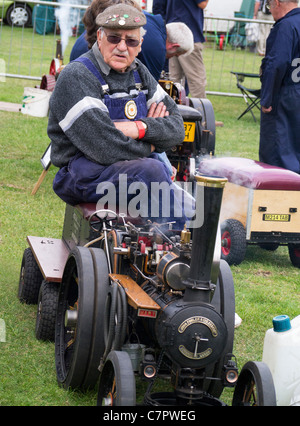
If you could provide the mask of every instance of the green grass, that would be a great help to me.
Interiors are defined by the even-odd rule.
[[[50,168],[45,180],[35,197],[30,194],[42,171],[39,160],[49,142],[47,135],[47,118],[35,118],[16,113],[0,112],[0,305],[0,318],[5,320],[7,330],[6,343],[0,343],[0,405],[15,406],[84,406],[95,405],[96,392],[83,393],[66,391],[57,386],[54,357],[54,344],[37,341],[34,334],[36,307],[21,304],[17,298],[17,293],[22,254],[27,245],[26,236],[31,235],[60,238],[62,230],[64,211],[64,205],[52,191],[52,181],[56,171],[54,167]],[[246,260],[240,265],[232,268],[236,293],[236,310],[243,320],[241,327],[236,330],[234,351],[240,368],[249,360],[260,361],[262,357],[263,341],[266,330],[272,326],[272,318],[279,314],[287,314],[292,318],[299,315],[300,290],[299,271],[292,266],[289,259],[287,248],[282,247],[273,253],[264,251],[255,245],[247,248]],[[216,154],[245,157],[258,159],[259,124],[254,122],[249,114],[239,121],[235,119],[244,108],[244,99],[217,97],[209,97],[215,110],[216,120],[224,122],[224,126],[217,129]],[[31,85],[26,81],[7,79],[6,83],[0,83],[0,101],[18,102],[22,97],[24,84]],[[227,389],[224,393],[224,400],[230,404],[233,392]],[[140,398],[142,391],[139,386],[138,390]]]

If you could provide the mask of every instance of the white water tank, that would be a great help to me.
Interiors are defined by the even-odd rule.
[[[298,388],[300,391],[300,315],[291,321],[289,316],[283,315],[273,318],[273,328],[267,331],[265,336],[263,354],[263,360],[269,367],[273,377],[276,392],[277,406],[284,406],[295,405],[300,395],[296,395]]]

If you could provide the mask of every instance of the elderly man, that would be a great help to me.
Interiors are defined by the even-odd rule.
[[[300,46],[300,11],[298,7],[298,0],[269,0],[268,5],[275,21],[275,25],[272,29],[267,41],[266,55],[262,62],[262,72],[261,79],[262,83],[261,98],[262,111],[261,116],[260,147],[260,160],[266,163],[288,169],[300,174],[300,80],[299,76]]]
[[[174,192],[170,190],[170,211],[167,215],[162,207],[161,196],[155,199],[151,191],[153,183],[172,185],[169,172],[165,164],[158,159],[156,155],[182,142],[185,136],[183,121],[175,103],[161,88],[146,68],[136,57],[141,49],[142,39],[142,28],[146,22],[145,15],[134,7],[124,4],[108,7],[97,19],[99,27],[97,41],[89,52],[68,65],[61,73],[50,101],[50,108],[48,134],[52,142],[51,162],[60,168],[54,179],[53,187],[55,192],[66,202],[73,205],[85,202],[98,202],[102,191],[106,184],[116,188],[116,204],[124,195],[124,184],[126,190],[132,184],[140,184],[139,189],[146,189],[148,205],[140,206],[148,218],[160,223],[167,220],[176,221],[181,228],[186,220],[182,210],[180,214],[178,208],[182,208],[182,201]],[[128,202],[133,194],[128,194]],[[123,210],[125,206],[117,206]]]

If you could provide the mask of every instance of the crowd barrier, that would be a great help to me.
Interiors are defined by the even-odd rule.
[[[31,25],[25,26],[9,25],[5,20],[7,0],[0,0],[0,82],[8,78],[15,78],[41,81],[43,75],[48,74],[51,61],[56,56],[58,39],[62,43],[63,47],[64,64],[68,64],[71,50],[77,38],[83,31],[82,17],[87,7],[86,0],[63,0],[66,2],[35,1],[22,0],[31,11]],[[236,81],[231,71],[258,74],[262,58],[257,54],[256,42],[253,36],[247,29],[252,23],[272,25],[271,21],[258,21],[235,16],[234,18],[210,17],[205,17],[205,36],[206,40],[204,52],[204,59],[207,76],[207,94],[234,96],[240,96],[240,92],[236,86]]]

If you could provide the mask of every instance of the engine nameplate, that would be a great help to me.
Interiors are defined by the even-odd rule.
[[[207,318],[202,316],[195,316],[187,319],[183,322],[181,324],[178,328],[178,332],[180,333],[184,333],[184,332],[190,325],[195,324],[203,324],[207,326],[210,330],[212,334],[213,338],[218,336],[218,332],[217,328],[213,322]]]

